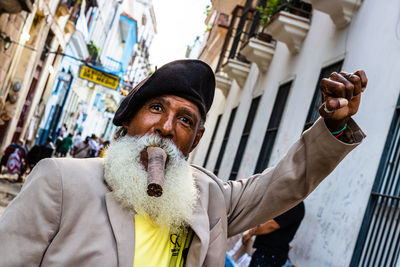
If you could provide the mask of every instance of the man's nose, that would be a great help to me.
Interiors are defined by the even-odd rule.
[[[156,133],[162,137],[172,139],[174,135],[174,119],[172,115],[165,115],[167,116],[163,116],[157,124],[155,129]]]

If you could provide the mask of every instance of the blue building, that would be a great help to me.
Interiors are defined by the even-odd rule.
[[[82,132],[83,136],[94,134],[105,139],[110,139],[114,129],[111,121],[122,97],[120,90],[121,85],[134,52],[134,47],[137,41],[137,21],[125,11],[123,4],[119,1],[108,1],[97,7],[93,7],[81,12],[77,22],[76,30],[69,43],[61,63],[60,70],[54,82],[52,91],[47,101],[46,109],[42,118],[36,142],[43,143],[49,135],[55,139],[61,126],[65,124],[68,133]]]

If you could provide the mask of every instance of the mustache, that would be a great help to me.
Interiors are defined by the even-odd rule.
[[[166,165],[170,157],[179,156],[177,157],[181,157],[184,155],[171,155],[176,154],[178,150],[175,145],[170,139],[166,139],[155,135],[148,135],[149,141],[147,147],[141,151],[140,156],[140,161],[143,166],[147,172],[147,194],[151,197],[161,197],[163,193],[163,188],[165,181],[165,175]]]
[[[153,134],[148,134],[138,137],[129,137],[132,138],[138,139],[142,138],[146,138],[147,140],[147,147],[159,147],[163,149],[167,155],[167,158],[171,157],[176,158],[176,157],[184,159],[186,158],[183,155],[172,140],[167,138],[161,137],[159,135]]]

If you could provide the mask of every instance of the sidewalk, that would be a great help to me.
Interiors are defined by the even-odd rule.
[[[2,215],[5,209],[8,205],[20,191],[23,184],[24,183],[20,183],[14,182],[17,180],[17,176],[15,175],[4,173],[5,174],[0,174],[0,216]]]

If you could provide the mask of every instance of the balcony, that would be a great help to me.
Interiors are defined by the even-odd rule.
[[[268,33],[272,35],[275,40],[285,43],[291,53],[295,54],[299,52],[304,40],[305,39],[310,28],[311,5],[302,1],[297,0],[293,0],[283,4],[278,8],[276,13],[270,18],[265,28]]]
[[[230,58],[223,66],[223,71],[228,74],[229,77],[235,80],[242,89],[249,73],[250,69],[250,64],[240,61],[239,60]]]
[[[220,72],[218,72],[215,77],[216,81],[216,88],[220,89],[224,95],[226,97],[227,97],[232,84],[231,80],[226,73]]]
[[[267,71],[274,54],[275,50],[275,42],[272,40],[263,40],[260,38],[252,37],[243,45],[239,53],[247,58],[246,59],[252,62],[256,63],[260,71],[264,73]]]
[[[340,29],[345,27],[351,22],[352,16],[356,13],[359,8],[361,4],[362,0],[334,0],[336,1],[330,0],[302,0],[305,2],[312,4],[313,8],[325,13],[329,15],[336,26],[336,27]]]

